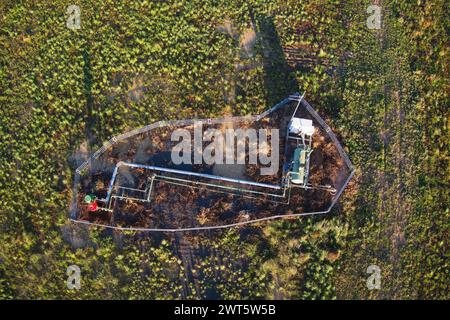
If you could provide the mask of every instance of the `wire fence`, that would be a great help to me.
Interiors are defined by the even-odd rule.
[[[299,93],[295,93],[259,115],[253,116],[244,116],[209,119],[196,119],[161,121],[113,137],[103,145],[75,170],[74,184],[74,195],[73,202],[71,207],[70,220],[74,222],[118,230],[141,231],[175,232],[184,231],[194,231],[218,229],[241,226],[275,219],[293,217],[309,216],[329,213],[335,205],[354,174],[355,170],[349,158],[343,149],[342,146],[331,129],[320,116],[303,97]],[[96,223],[77,219],[77,186],[84,171],[107,150],[121,141],[129,138],[157,128],[169,126],[185,126],[192,125],[197,122],[212,124],[241,121],[258,121],[268,116],[273,112],[291,102],[292,101],[298,101],[311,115],[324,130],[336,147],[339,154],[343,159],[349,171],[349,175],[341,186],[337,190],[329,207],[324,211],[297,213],[278,215],[234,223],[214,226],[210,226],[183,228],[157,228],[123,227]]]

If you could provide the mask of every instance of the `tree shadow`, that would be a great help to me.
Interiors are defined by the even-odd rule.
[[[280,40],[273,18],[257,13],[251,11],[249,13],[252,23],[258,34],[257,50],[263,59],[265,98],[268,105],[272,106],[285,98],[289,95],[299,91],[299,87],[293,70],[288,64],[285,58],[285,54],[281,44]]]
[[[96,145],[97,141],[94,129],[97,123],[98,125],[97,117],[93,115],[93,111],[94,101],[92,93],[92,85],[93,79],[91,71],[90,56],[88,51],[89,47],[85,47],[82,54],[84,63],[83,70],[83,89],[86,100],[86,114],[85,131],[88,142],[88,149],[91,153],[93,145]]]

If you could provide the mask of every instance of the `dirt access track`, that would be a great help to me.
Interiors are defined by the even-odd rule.
[[[70,212],[70,219],[75,222],[123,230],[162,231],[168,232],[223,228],[274,219],[329,213],[354,173],[353,166],[330,128],[299,93],[290,96],[261,115],[215,119],[163,121],[114,137],[77,168],[74,176],[73,199]],[[177,128],[193,135],[200,125],[203,133],[211,129],[224,133],[228,129],[265,129],[267,133],[278,128],[279,140],[273,140],[268,135],[267,144],[272,150],[279,150],[278,167],[273,174],[261,174],[261,169],[268,166],[260,163],[250,164],[250,141],[245,148],[245,163],[235,164],[206,163],[203,158],[198,164],[175,164],[171,158],[172,150],[180,141],[172,141],[172,134]],[[310,158],[309,188],[302,188],[286,183],[286,168],[291,147],[286,141],[287,126],[293,115],[301,118],[312,119],[315,130],[312,139],[312,152]],[[94,211],[89,210],[85,200],[85,195],[95,195],[99,208]],[[198,147],[205,149],[211,142],[202,142]],[[331,186],[334,192],[314,186]],[[277,141],[279,147],[272,146],[273,141]],[[192,148],[191,160],[196,150]]]

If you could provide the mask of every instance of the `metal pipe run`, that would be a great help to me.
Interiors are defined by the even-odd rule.
[[[206,184],[199,182],[194,182],[190,185],[183,183],[179,183],[168,180],[166,176],[159,176],[160,179],[156,178],[155,180],[163,181],[164,182],[170,184],[199,189],[202,188],[196,185],[202,185],[208,187],[208,186],[221,188],[225,190],[214,189],[208,189],[209,191],[214,192],[218,192],[230,195],[253,199],[261,200],[261,197],[254,196],[248,195],[241,193],[234,193],[228,190],[239,190],[236,192],[240,192],[244,191],[253,194],[251,193],[266,195],[264,196],[278,197],[283,199],[286,198],[286,189],[284,190],[283,195],[277,195],[268,193],[266,194],[250,190],[239,189],[235,188],[222,186],[211,184]],[[274,203],[283,204],[289,204],[290,198],[290,187],[289,189],[287,202],[280,201],[269,199],[264,200]],[[182,181],[182,179],[177,179]],[[186,181],[188,180],[183,180]]]
[[[249,181],[238,179],[217,176],[217,175],[206,174],[180,170],[146,165],[130,163],[121,161],[117,163],[112,175],[108,190],[107,195],[104,202],[108,205],[110,200],[118,170],[120,166],[126,166],[134,168],[140,168],[164,172],[184,175],[205,178],[215,180],[230,182],[238,184],[254,186],[268,188],[276,190],[282,190],[286,188],[286,186],[274,185]],[[159,177],[172,178],[159,175]],[[222,185],[217,187],[223,187]]]
[[[199,177],[216,180],[229,182],[246,185],[268,188],[277,190],[281,190],[282,186],[278,185],[274,185],[250,181],[239,179],[223,177],[215,175],[200,173],[193,172],[154,166],[145,165],[130,163],[122,162],[117,163],[117,167],[121,166],[125,166],[137,168],[142,168],[150,170],[160,171],[170,173]]]

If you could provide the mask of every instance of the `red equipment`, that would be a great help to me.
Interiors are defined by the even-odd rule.
[[[91,202],[88,206],[88,210],[93,212],[96,211],[97,211],[98,207],[97,201],[95,200]]]

